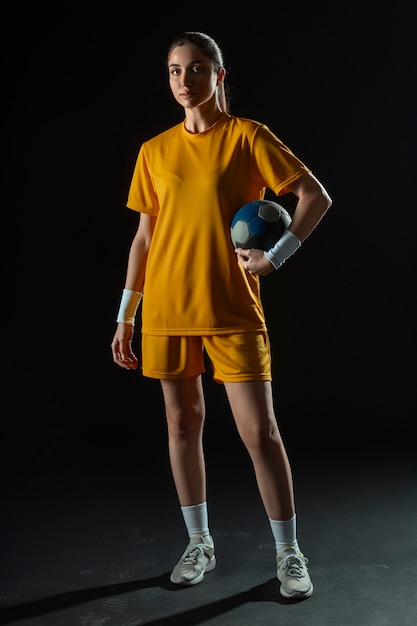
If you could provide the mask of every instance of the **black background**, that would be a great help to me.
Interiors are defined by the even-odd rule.
[[[62,3],[21,3],[3,15],[3,148],[2,267],[2,364],[1,454],[8,476],[27,475],[40,468],[49,471],[90,467],[126,471],[155,466],[166,454],[165,428],[159,384],[118,368],[112,361],[110,349],[131,240],[138,218],[124,206],[139,143],[183,119],[183,113],[170,94],[165,73],[165,55],[171,39],[183,30],[204,30],[218,40],[224,53],[232,95],[232,113],[265,122],[321,179],[333,198],[333,207],[299,252],[281,270],[263,280],[263,291],[274,356],[274,387],[279,423],[290,449],[327,451],[372,449],[383,456],[394,447],[410,451],[415,410],[413,369],[414,343],[415,207],[412,203],[414,117],[412,88],[415,83],[414,47],[411,43],[411,17],[398,2],[389,7],[367,2],[355,6],[330,3],[280,6],[259,3],[246,9],[219,5],[150,7],[124,2],[111,5]],[[241,451],[222,389],[207,377],[207,449],[214,458],[221,454],[238,459]]]

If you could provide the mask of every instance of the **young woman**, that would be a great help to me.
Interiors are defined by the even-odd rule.
[[[223,383],[239,434],[250,455],[260,493],[276,545],[276,565],[281,594],[288,598],[306,598],[314,592],[306,561],[297,542],[295,505],[291,469],[276,420],[272,398],[270,348],[260,292],[260,278],[278,269],[296,251],[321,220],[331,204],[330,196],[311,172],[264,124],[229,114],[224,63],[219,45],[205,33],[187,32],[173,40],[167,55],[170,88],[176,101],[184,108],[185,121],[144,142],[140,148],[126,205],[140,214],[139,226],[131,244],[125,283],[112,344],[113,361],[125,369],[137,369],[138,360],[131,348],[137,308],[142,301],[141,356],[142,375],[161,381],[167,421],[170,464],[189,539],[186,549],[171,574],[171,582],[181,585],[195,585],[216,565],[215,550],[208,520],[205,463],[202,441],[205,409],[202,381],[204,350],[211,363],[214,380]],[[245,203],[263,198],[267,188],[278,194],[291,193],[298,198],[291,225],[271,251],[234,249],[230,237],[230,225],[235,212]]]

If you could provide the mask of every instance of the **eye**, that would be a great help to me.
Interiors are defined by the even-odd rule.
[[[203,71],[205,71],[204,70],[203,66],[199,65],[194,65],[192,68],[192,72],[195,73],[199,73]]]

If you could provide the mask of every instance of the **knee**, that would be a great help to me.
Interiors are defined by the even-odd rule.
[[[197,412],[170,411],[167,415],[167,423],[169,436],[178,439],[186,439],[189,437],[202,432],[204,424],[204,414]]]
[[[280,441],[279,433],[273,428],[255,428],[257,427],[248,429],[243,433],[241,433],[241,437],[244,444],[250,454],[254,456],[254,454],[263,456],[269,451],[279,445]]]

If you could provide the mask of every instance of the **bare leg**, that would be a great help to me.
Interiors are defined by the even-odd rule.
[[[225,387],[239,434],[251,457],[260,494],[268,517],[275,520],[288,520],[295,514],[292,473],[284,445],[277,424],[274,410],[271,383],[262,381],[255,382],[225,383]]]
[[[182,507],[195,505],[206,501],[206,479],[205,464],[202,440],[205,416],[205,407],[201,376],[178,381],[170,380],[162,380],[161,383],[164,399],[168,430],[168,439],[170,460],[172,472],[180,504]]]

